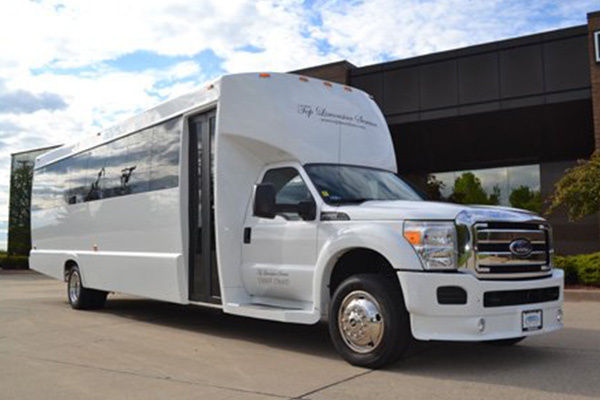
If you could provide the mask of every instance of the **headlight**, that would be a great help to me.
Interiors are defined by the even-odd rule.
[[[414,221],[406,221],[404,224],[404,236],[416,251],[426,269],[435,270],[448,270],[457,268],[457,256],[456,233],[454,222],[436,222]]]

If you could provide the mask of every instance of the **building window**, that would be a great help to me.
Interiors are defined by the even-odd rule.
[[[596,31],[594,34],[594,39],[595,55],[595,59],[596,63],[600,63],[600,31]]]
[[[428,175],[427,188],[430,199],[465,204],[501,205],[525,209],[539,213],[542,209],[542,202],[540,188],[540,165],[527,165],[523,166],[435,173]]]

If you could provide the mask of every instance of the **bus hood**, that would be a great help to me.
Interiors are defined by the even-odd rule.
[[[336,211],[345,213],[353,220],[454,220],[460,215],[464,222],[471,224],[481,221],[542,222],[546,221],[536,214],[528,211],[514,208],[495,206],[486,206],[464,205],[426,201],[368,201],[357,205],[340,205]]]

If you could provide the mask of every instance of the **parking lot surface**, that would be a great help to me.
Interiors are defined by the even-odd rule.
[[[111,295],[103,311],[73,311],[67,303],[65,284],[36,274],[9,274],[0,272],[0,399],[292,399],[472,399],[567,399],[600,398],[600,302],[570,301],[565,303],[565,329],[554,334],[530,338],[514,347],[498,347],[481,344],[441,343],[418,343],[406,359],[395,366],[384,370],[372,371],[351,366],[339,358],[330,343],[325,325],[309,326],[290,325],[235,317],[193,306],[182,306],[120,295]]]

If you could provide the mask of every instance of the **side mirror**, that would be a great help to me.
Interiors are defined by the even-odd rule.
[[[255,188],[253,210],[253,215],[259,217],[272,219],[275,218],[276,213],[275,198],[275,189],[273,185],[269,183],[256,184]]]
[[[317,212],[316,207],[316,203],[312,200],[306,200],[298,203],[298,213],[301,218],[306,221],[312,221],[316,219],[316,214]]]

